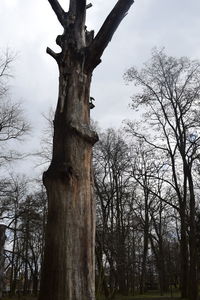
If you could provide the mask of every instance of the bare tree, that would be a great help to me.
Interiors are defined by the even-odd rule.
[[[129,148],[125,141],[123,140],[122,133],[110,129],[100,136],[100,140],[94,149],[94,173],[95,193],[97,200],[97,236],[96,251],[99,280],[102,284],[105,294],[117,292],[121,294],[127,294],[129,289],[128,282],[129,264],[127,252],[127,243],[129,231],[129,221],[132,212],[130,210],[132,206],[130,205],[132,192],[132,188],[130,182],[130,176],[128,172],[130,165]],[[107,268],[107,276],[105,276],[106,270]],[[106,277],[107,277],[108,281],[106,285]],[[104,265],[105,258],[107,263]]]
[[[5,223],[6,223],[9,230],[9,241],[7,242],[11,244],[9,255],[9,260],[10,276],[9,281],[10,291],[10,295],[14,295],[16,291],[17,287],[17,277],[20,269],[21,251],[19,245],[19,230],[21,213],[20,208],[22,206],[27,194],[27,179],[23,177],[21,178],[18,176],[12,174],[9,183],[9,189],[6,193],[1,199],[1,204],[4,208],[3,216],[1,216]]]
[[[143,106],[146,111],[145,116],[145,126],[141,122],[141,127],[148,127],[145,134],[140,131],[135,131],[133,124],[129,123],[129,128],[135,136],[143,140],[154,148],[163,159],[163,168],[167,168],[171,170],[171,179],[165,180],[176,194],[177,203],[181,221],[181,289],[183,298],[189,296],[189,299],[195,300],[197,297],[197,274],[196,255],[195,204],[194,173],[194,163],[199,156],[200,142],[199,102],[200,100],[200,63],[197,61],[192,61],[187,58],[183,58],[177,59],[172,57],[168,57],[164,52],[155,50],[153,53],[151,61],[140,71],[135,68],[129,69],[126,74],[126,79],[141,87],[141,91],[133,97],[133,108]],[[187,236],[188,226],[189,224],[189,254]],[[189,220],[187,214],[187,209],[189,212]]]
[[[41,269],[41,261],[43,256],[44,234],[44,228],[46,223],[47,207],[46,195],[42,186],[38,188],[34,182],[34,187],[38,189],[33,192],[33,187],[26,177],[21,177],[18,175],[12,175],[10,182],[10,189],[2,199],[2,204],[4,207],[4,211],[1,218],[7,225],[7,243],[5,252],[6,258],[6,262],[5,266],[6,272],[5,276],[6,287],[10,292],[11,297],[21,290],[24,294],[28,294],[31,289],[36,296],[39,289],[39,277]]]
[[[8,49],[5,54],[1,53],[0,56],[0,165],[4,164],[5,162],[10,161],[21,156],[20,153],[15,150],[16,146],[13,146],[13,141],[20,140],[29,132],[30,126],[25,117],[23,109],[21,103],[12,101],[9,95],[9,86],[8,84],[9,80],[12,76],[12,71],[11,67],[15,57]]]
[[[34,154],[39,158],[39,161],[37,161],[36,166],[43,166],[47,168],[49,165],[51,161],[52,154],[53,132],[54,127],[53,124],[54,112],[52,108],[51,108],[48,113],[49,114],[43,114],[43,117],[45,121],[45,126],[41,133],[40,145],[40,149]]]
[[[140,285],[140,294],[144,293],[146,289],[145,285],[146,281],[147,261],[148,252],[149,246],[150,224],[151,220],[150,215],[150,210],[155,197],[151,192],[153,182],[152,181],[152,176],[155,172],[155,161],[154,163],[155,157],[153,151],[147,148],[144,142],[136,142],[135,140],[134,149],[131,154],[132,160],[132,170],[131,175],[137,183],[138,187],[137,188],[137,194],[140,195],[137,199],[136,204],[138,208],[136,213],[140,212],[141,225],[143,233],[143,243],[141,268]]]
[[[58,101],[54,121],[53,154],[49,169],[44,173],[43,180],[47,191],[49,207],[46,234],[46,242],[39,300],[63,299],[86,300],[95,298],[94,261],[95,211],[95,205],[93,200],[91,166],[92,147],[98,139],[97,135],[90,127],[90,118],[89,107],[91,78],[94,68],[101,62],[100,58],[118,26],[135,0],[119,0],[103,24],[95,37],[93,31],[88,31],[85,25],[86,10],[92,5],[86,4],[86,0],[69,0],[69,12],[65,12],[57,0],[48,0],[64,30],[63,34],[57,37],[56,42],[61,48],[61,53],[56,53],[47,47],[47,52],[56,60],[59,70],[59,90]]]
[[[15,57],[15,55],[11,53],[11,52],[8,48],[5,52],[1,51],[0,58],[0,99],[5,96],[8,92],[9,88],[8,85],[8,81],[10,77],[12,77],[11,67]]]

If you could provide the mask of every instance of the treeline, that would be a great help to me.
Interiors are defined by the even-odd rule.
[[[22,291],[27,294],[31,288],[36,295],[38,290],[39,277],[43,252],[44,236],[44,231],[47,209],[46,196],[44,190],[38,180],[26,177],[21,174],[21,170],[17,170],[13,163],[18,160],[18,168],[20,167],[20,163],[25,156],[30,160],[32,156],[22,151],[22,144],[30,133],[31,128],[21,103],[12,99],[12,94],[9,81],[12,76],[12,65],[15,55],[8,50],[0,53],[0,179],[0,199],[1,203],[0,208],[0,251],[1,255],[0,260],[0,298],[2,295],[2,291],[8,291],[11,295],[16,293],[16,291]],[[2,259],[4,243],[5,243],[4,255],[4,259]]]
[[[200,257],[200,220],[199,199],[200,117],[200,63],[186,58],[176,58],[167,56],[164,51],[154,49],[151,60],[147,62],[141,70],[130,68],[124,76],[126,81],[136,85],[132,99],[133,119],[138,121],[126,121],[122,130],[109,129],[99,134],[100,140],[94,147],[93,157],[94,173],[93,171],[94,198],[96,202],[96,289],[97,297],[103,294],[108,299],[114,297],[116,293],[134,295],[155,289],[159,290],[161,295],[175,288],[180,288],[181,298],[197,299]],[[7,228],[6,233],[7,237],[5,255],[4,289],[15,295],[16,291],[38,294],[44,242],[47,211],[47,201],[44,189],[37,180],[33,181],[23,177],[12,175],[1,180],[1,203],[0,218]],[[14,113],[10,115],[22,125],[13,127],[20,129],[19,133],[15,133],[15,141],[29,130],[29,125],[22,117],[22,110],[17,120]],[[37,152],[45,162],[49,160],[51,143],[48,136],[43,138],[42,150]],[[2,155],[2,166],[15,158],[20,158],[20,154],[9,150],[7,155]],[[4,120],[8,120],[4,117],[0,121],[0,138],[3,131]],[[12,129],[6,129],[8,137],[14,137]],[[6,100],[6,90],[4,86],[1,98]],[[11,122],[4,128],[12,128]],[[0,143],[5,146],[3,138]]]
[[[1,218],[7,226],[6,227],[6,235],[5,260],[4,266],[5,268],[3,282],[4,280],[4,286],[3,291],[11,295],[15,295],[17,293],[22,293],[25,295],[30,293],[37,295],[39,288],[40,275],[43,256],[44,236],[47,213],[47,198],[44,189],[35,183],[38,187],[37,189],[30,186],[30,183],[25,178],[21,178],[17,177],[10,180],[10,189],[2,199],[2,213]]]
[[[122,293],[138,291],[142,293],[147,289],[151,278],[151,282],[159,287],[161,295],[173,285],[180,288],[182,298],[196,299],[198,293],[199,259],[199,223],[198,219],[199,197],[200,119],[200,63],[186,58],[177,59],[166,55],[164,50],[153,49],[151,60],[147,62],[140,71],[133,67],[125,73],[125,80],[135,84],[136,90],[132,98],[132,107],[134,111],[142,112],[142,116],[135,115],[136,122],[127,121],[125,127],[125,132],[120,135],[112,131],[104,134],[95,154],[95,187],[97,198],[97,244],[96,249],[99,274],[99,285],[104,289],[105,294],[112,293],[118,290]]]
[[[97,290],[100,294],[103,292],[108,298],[112,295],[118,292],[125,295],[130,294],[142,294],[150,290],[160,290],[161,295],[174,289],[180,287],[180,278],[181,274],[180,263],[180,219],[171,199],[174,195],[166,188],[164,177],[166,170],[162,170],[158,165],[155,154],[143,143],[135,142],[134,149],[126,143],[123,132],[117,132],[111,129],[103,133],[94,153],[95,166],[94,173],[94,179],[97,204],[96,260],[97,266]]]

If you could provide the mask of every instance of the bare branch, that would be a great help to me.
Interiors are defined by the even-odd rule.
[[[92,3],[88,3],[90,4],[86,5],[86,9],[88,9],[92,7],[93,6]]]
[[[16,54],[11,52],[8,48],[5,52],[0,54],[0,97],[5,96],[9,88],[7,84],[8,84],[8,79],[12,77],[12,71],[11,67],[12,63],[15,59],[16,58]]]
[[[46,53],[49,54],[51,56],[58,62],[59,56],[59,54],[54,52],[53,50],[48,47],[47,46]]]
[[[104,51],[108,44],[111,40],[113,36],[113,35],[121,22],[128,12],[129,9],[134,2],[134,0],[118,0],[118,1],[106,19],[96,36],[94,40],[89,49],[90,56],[89,61],[90,59],[90,62],[94,63],[94,68],[100,61],[100,59]]]
[[[148,191],[153,195],[163,202],[172,207],[176,210],[179,211],[179,207],[172,203],[168,201],[164,198],[159,195],[159,194],[155,192],[149,187],[148,186]],[[134,176],[134,178],[144,189],[145,187],[145,186],[138,178]],[[171,183],[170,185],[172,185]]]
[[[66,13],[61,6],[57,0],[48,0],[50,4],[58,19],[62,26],[64,27],[65,23]]]

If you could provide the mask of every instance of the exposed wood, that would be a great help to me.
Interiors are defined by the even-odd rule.
[[[94,54],[93,39],[94,35],[93,31],[87,32],[85,24],[86,6],[86,0],[71,0],[67,15],[56,0],[48,0],[59,20],[64,27],[64,34],[57,37],[56,42],[61,48],[61,52],[57,54],[48,47],[46,52],[57,61],[59,69],[59,90],[58,101],[54,121],[53,153],[51,163],[48,169],[44,174],[43,181],[47,190],[48,200],[48,219],[46,231],[46,239],[39,300],[95,300],[95,263],[94,259],[95,243],[95,202],[93,198],[93,178],[91,165],[92,157],[92,148],[99,136],[90,128],[90,88],[93,68],[97,65],[86,55],[90,52]],[[112,31],[111,37],[118,26],[112,24],[120,24],[120,13],[125,14],[133,1],[119,1],[120,5],[111,15],[110,30],[108,22],[101,30],[100,36],[109,36],[108,30]],[[104,38],[98,38],[96,43],[102,44],[101,50],[98,54],[99,59],[107,44]],[[117,12],[117,21],[113,21]]]

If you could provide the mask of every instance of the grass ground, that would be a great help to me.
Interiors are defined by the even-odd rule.
[[[26,296],[20,295],[22,296],[10,297],[3,297],[2,300],[37,300],[37,298],[32,296]]]
[[[162,297],[160,296],[158,291],[152,291],[143,295],[131,296],[133,295],[127,296],[116,295],[115,300],[144,300],[148,299],[155,300],[168,300],[175,299],[173,300],[179,299],[180,296],[178,292],[177,291],[173,291],[172,295],[171,293],[166,294],[163,296]],[[26,296],[20,295],[22,296],[12,297],[13,298],[7,297],[3,297],[3,300],[37,300],[37,298],[32,296]],[[98,300],[106,300],[106,299],[102,297],[98,297]]]
[[[173,298],[164,296],[162,297],[158,296],[148,295],[133,296],[121,296],[119,295],[115,297],[115,300],[144,300],[149,299],[154,300],[163,300],[180,299],[179,297],[173,296]],[[11,297],[13,298],[4,297],[3,300],[37,300],[37,298],[28,296],[30,297],[20,296],[22,297]],[[105,298],[98,298],[98,300],[105,300]]]
[[[159,293],[159,291],[150,291],[147,293],[143,295],[138,295],[134,296],[130,295],[131,296],[126,296],[116,295],[115,300],[144,300],[149,299],[154,300],[161,300],[180,299],[180,293],[177,291],[173,290],[172,293],[168,293],[161,297]],[[103,298],[102,298],[98,298],[98,300],[107,300]]]
[[[180,299],[180,297],[173,296],[173,297],[174,298],[165,296],[153,295],[140,295],[138,296],[134,296],[124,297],[122,296],[115,299],[118,300],[143,300],[148,299],[163,300],[176,299]]]

